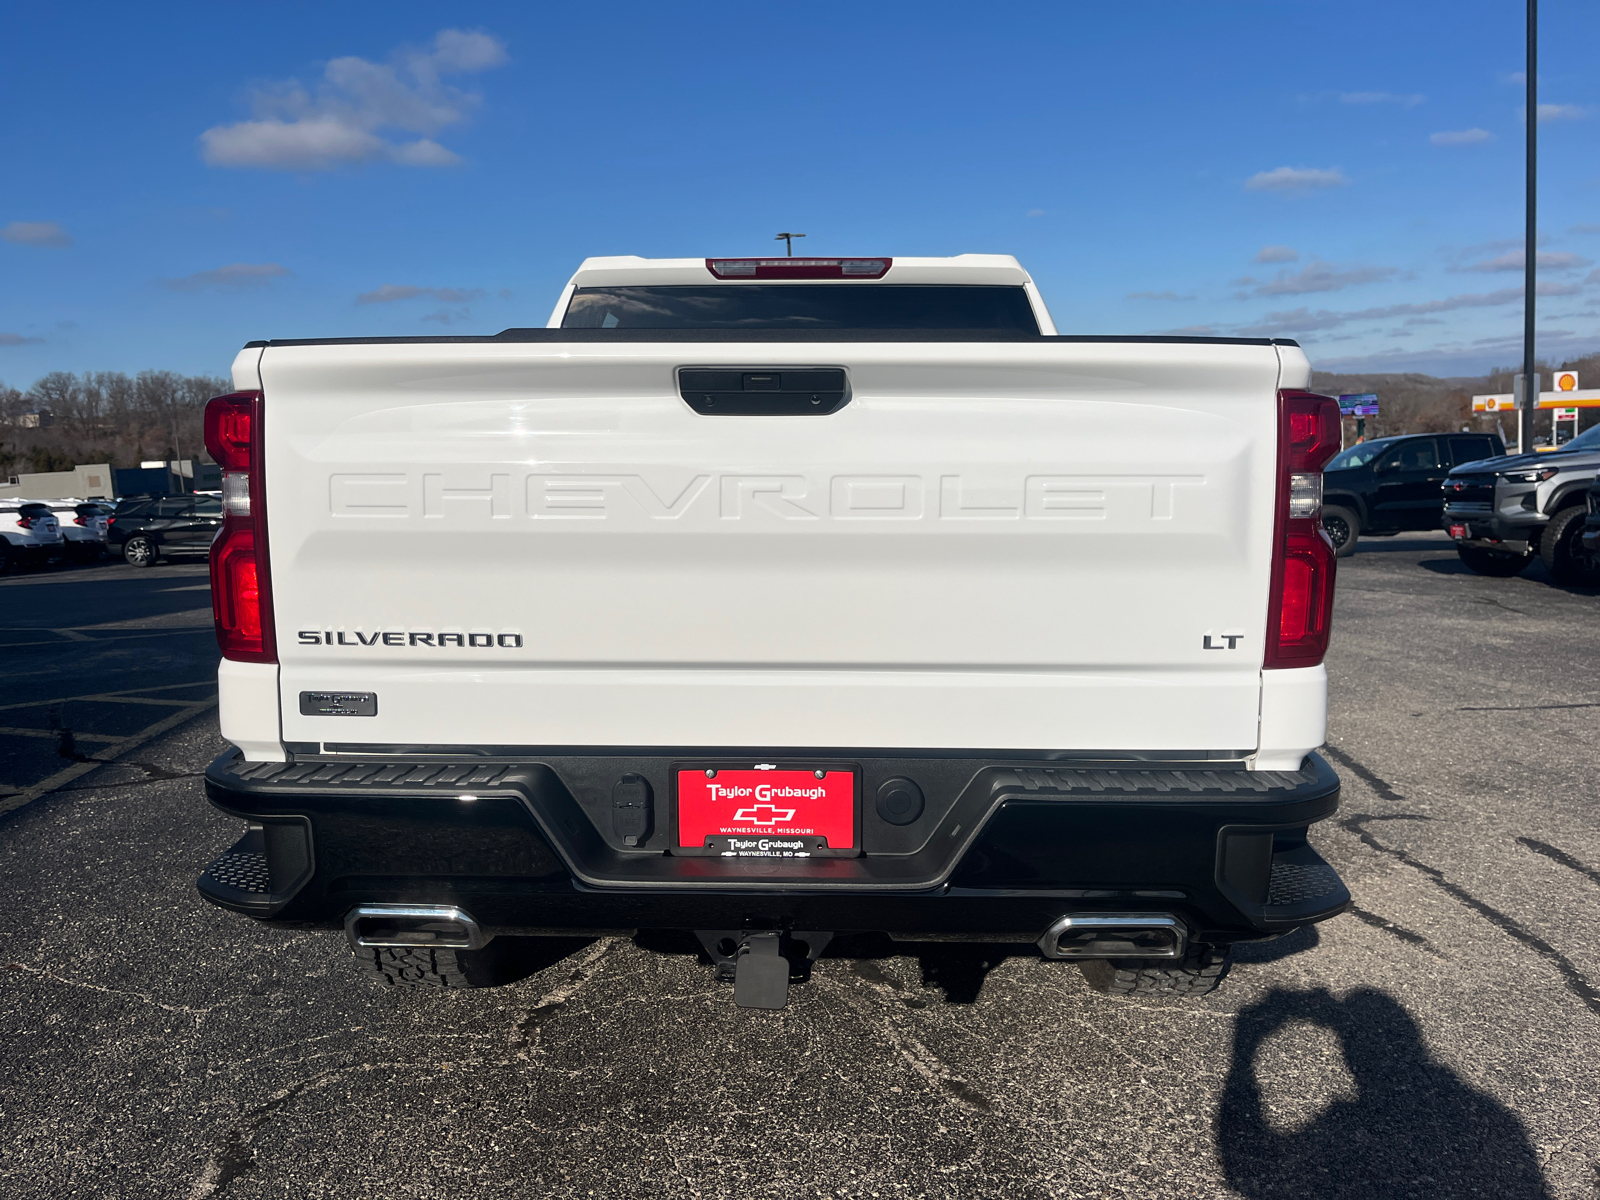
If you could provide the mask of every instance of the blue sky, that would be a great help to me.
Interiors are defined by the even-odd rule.
[[[16,5],[9,10],[0,55],[0,381],[21,387],[49,369],[223,371],[242,342],[262,337],[474,333],[544,323],[560,287],[585,255],[771,254],[777,230],[806,231],[805,251],[822,254],[1014,253],[1034,273],[1064,333],[1270,333],[1301,338],[1319,367],[1468,374],[1520,358],[1522,3],[1222,3],[1197,4],[528,4]],[[1600,88],[1593,71],[1600,12],[1593,0],[1545,0],[1541,68],[1541,354],[1556,358],[1600,348]]]

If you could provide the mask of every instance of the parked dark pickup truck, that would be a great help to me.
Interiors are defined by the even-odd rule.
[[[1375,439],[1346,448],[1331,460],[1324,472],[1323,524],[1340,557],[1353,553],[1359,536],[1439,529],[1443,504],[1441,486],[1452,467],[1504,454],[1504,444],[1497,435],[1464,433],[1399,436]]]

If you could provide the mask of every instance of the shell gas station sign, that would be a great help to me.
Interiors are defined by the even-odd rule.
[[[1551,392],[1540,392],[1537,407],[1543,409],[1559,409],[1589,407],[1600,407],[1600,389],[1580,389],[1577,371],[1561,370],[1553,373]],[[1515,412],[1516,406],[1514,393],[1473,396],[1473,413]]]

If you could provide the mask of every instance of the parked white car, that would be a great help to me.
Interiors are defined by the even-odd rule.
[[[61,557],[64,551],[64,540],[60,531],[58,519],[49,504],[19,500],[0,501],[0,573],[22,566],[36,566]]]
[[[104,502],[78,500],[69,498],[49,502],[64,540],[64,548],[68,556],[88,561],[98,560],[107,552],[108,518],[114,508]]]

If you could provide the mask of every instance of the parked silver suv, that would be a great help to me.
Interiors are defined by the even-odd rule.
[[[1600,561],[1581,543],[1588,492],[1600,469],[1600,428],[1598,424],[1554,452],[1503,456],[1461,465],[1450,472],[1443,483],[1444,506],[1443,524],[1454,539],[1462,561],[1477,573],[1501,576],[1519,574],[1538,554],[1557,582],[1569,583],[1589,582],[1600,576]]]

